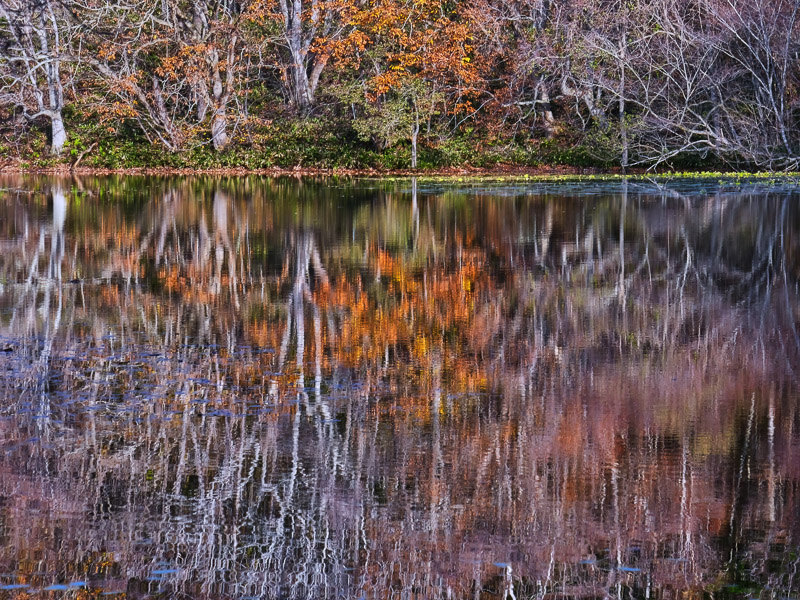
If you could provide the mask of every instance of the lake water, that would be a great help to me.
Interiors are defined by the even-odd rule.
[[[473,183],[319,179],[114,177],[104,178],[4,177],[0,194],[0,598],[40,595],[79,597],[402,599],[797,598],[800,585],[800,186],[792,181]]]

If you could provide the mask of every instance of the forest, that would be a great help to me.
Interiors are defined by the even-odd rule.
[[[573,165],[606,169],[720,168],[792,171],[800,167],[800,0],[284,0],[0,0],[0,167],[127,167],[380,169]]]

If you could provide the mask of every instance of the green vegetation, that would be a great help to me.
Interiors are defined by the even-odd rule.
[[[392,136],[392,144],[381,147],[366,139],[364,126],[374,121],[359,123],[317,117],[297,118],[287,115],[268,124],[237,132],[237,143],[223,152],[216,152],[208,139],[198,139],[194,145],[177,152],[165,152],[163,147],[151,143],[129,123],[125,122],[111,130],[94,122],[76,122],[62,155],[54,156],[48,152],[47,132],[42,128],[33,128],[21,142],[7,148],[6,156],[16,158],[14,165],[27,169],[44,169],[73,166],[103,169],[128,169],[151,168],[208,170],[213,169],[368,169],[391,171],[408,169],[411,159],[411,143]],[[418,167],[421,171],[457,167],[482,169],[515,168],[536,168],[553,165],[608,170],[614,162],[590,156],[586,148],[567,139],[558,140],[488,139],[469,129],[454,137],[419,145]]]

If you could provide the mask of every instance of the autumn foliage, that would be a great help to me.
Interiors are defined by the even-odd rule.
[[[97,164],[109,159],[115,144],[154,145],[182,157],[211,148],[205,159],[221,166],[250,158],[291,137],[287,131],[316,123],[343,147],[363,154],[352,162],[370,162],[365,153],[403,152],[412,167],[423,154],[426,161],[470,162],[495,153],[495,161],[581,163],[623,167],[714,163],[770,169],[795,169],[799,167],[800,11],[797,0],[703,0],[691,3],[674,0],[578,2],[563,0],[478,0],[466,3],[431,0],[198,0],[127,0],[123,2],[44,0],[33,5],[17,0],[1,0],[0,10],[0,104],[5,112],[4,138],[25,156],[24,135],[48,123],[51,151],[60,153],[69,136],[76,151],[86,150]]]

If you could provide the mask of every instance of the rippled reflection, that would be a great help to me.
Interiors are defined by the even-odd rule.
[[[42,593],[200,598],[571,598],[796,597],[800,579],[800,417],[797,382],[800,365],[800,189],[790,184],[624,183],[446,186],[371,181],[129,178],[4,179],[0,199],[0,597]]]

